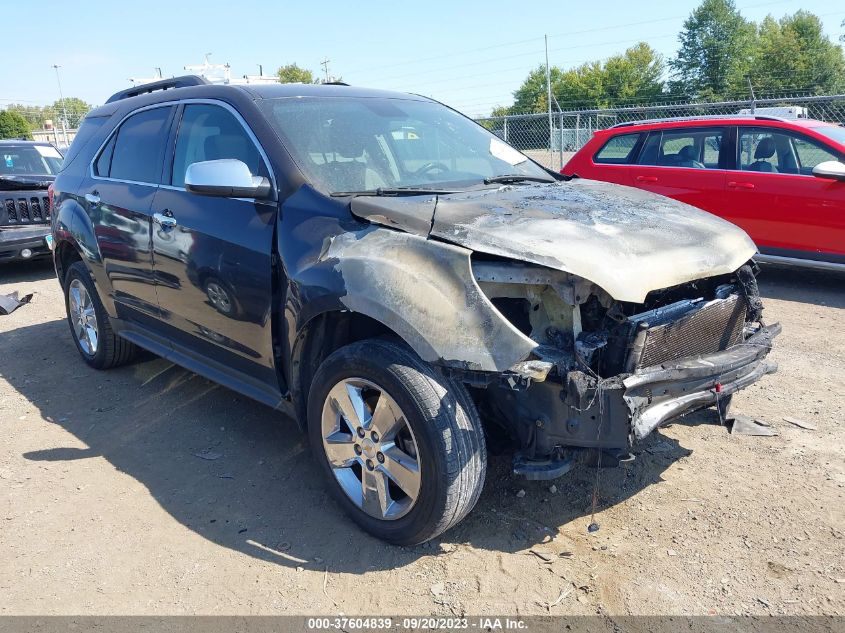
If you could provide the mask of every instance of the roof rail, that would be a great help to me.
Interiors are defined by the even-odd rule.
[[[110,103],[160,90],[164,90],[194,86],[207,85],[210,83],[204,78],[196,75],[186,75],[144,84],[120,91],[112,95],[105,103]]]
[[[624,122],[613,125],[607,129],[612,129],[637,125],[671,122],[698,121],[736,119],[769,120],[776,121],[790,121],[790,119],[769,115],[753,115],[731,114],[729,115],[705,115],[681,117],[674,117],[658,118]]]

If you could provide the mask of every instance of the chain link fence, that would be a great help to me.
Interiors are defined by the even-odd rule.
[[[658,104],[630,107],[552,112],[551,125],[548,113],[481,118],[478,122],[533,159],[551,169],[558,170],[567,162],[572,155],[590,139],[594,131],[608,128],[620,123],[661,118],[750,114],[751,103],[746,100],[705,103],[690,103]],[[755,103],[755,109],[766,108],[801,108],[800,116],[834,123],[845,124],[845,95],[787,97],[758,99]],[[784,116],[795,116],[794,112],[783,110]]]

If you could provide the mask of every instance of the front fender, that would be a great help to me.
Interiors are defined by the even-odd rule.
[[[320,257],[321,262],[330,264],[342,279],[343,289],[338,301],[347,309],[368,316],[385,325],[407,342],[423,360],[443,365],[478,371],[504,371],[526,358],[537,344],[514,327],[492,304],[480,289],[472,273],[469,250],[406,233],[378,227],[369,227],[361,231],[344,233],[328,238]]]

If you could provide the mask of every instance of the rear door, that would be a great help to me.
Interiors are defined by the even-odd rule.
[[[254,175],[271,177],[267,161],[255,138],[241,117],[230,107],[221,103],[187,102],[182,107],[166,182],[157,193],[153,205],[154,219],[152,237],[159,301],[162,311],[162,323],[177,352],[200,357],[204,365],[218,368],[241,383],[241,389],[248,392],[252,389],[278,396],[279,386],[272,347],[271,314],[273,291],[273,241],[277,207],[275,203],[239,198],[210,197],[189,193],[184,189],[185,171],[190,164],[207,160],[238,159],[245,163]]]
[[[845,183],[813,176],[811,171],[820,162],[844,159],[838,151],[800,132],[765,126],[747,126],[739,128],[737,147],[736,169],[728,177],[727,211],[765,253],[789,257],[825,259],[824,254],[845,254]]]
[[[161,180],[164,151],[174,110],[174,106],[158,106],[139,111],[125,119],[95,157],[90,169],[90,177],[82,184],[79,197],[91,220],[119,317],[152,327],[159,312],[152,264],[150,207]]]
[[[725,127],[692,127],[651,131],[645,141],[634,165],[630,168],[633,186],[654,192],[722,216],[725,194],[726,162],[729,158],[727,132]]]
[[[578,175],[588,178],[596,178],[603,181],[624,185],[631,185],[631,162],[637,153],[646,133],[618,133],[608,138],[592,156],[584,157],[593,164],[585,167]],[[575,167],[565,173],[578,173],[579,169]]]

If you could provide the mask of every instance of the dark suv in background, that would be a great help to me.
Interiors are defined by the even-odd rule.
[[[751,260],[756,248],[741,229],[692,207],[636,189],[568,178],[544,169],[465,116],[423,97],[336,85],[219,86],[186,76],[124,91],[87,115],[55,182],[54,259],[74,340],[85,363],[102,370],[128,361],[138,345],[294,417],[307,431],[314,454],[338,503],[365,529],[393,543],[425,542],[461,520],[474,506],[484,483],[488,434],[514,447],[514,471],[532,479],[551,479],[603,451],[605,465],[628,458],[630,447],[657,427],[697,408],[716,405],[725,412],[732,394],[776,369],[766,358],[780,326],[764,324]]]
[[[16,140],[0,140],[0,265],[9,261],[30,259],[49,255],[48,241],[50,234],[50,205],[48,189],[61,165],[63,155],[50,143]]]

